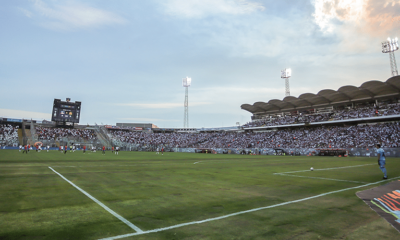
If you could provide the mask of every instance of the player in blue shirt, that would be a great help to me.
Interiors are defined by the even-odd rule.
[[[385,166],[386,163],[385,154],[384,150],[382,149],[380,144],[377,144],[377,149],[378,147],[377,151],[378,157],[378,164],[380,167],[380,168],[384,175],[383,179],[387,179],[387,172]]]

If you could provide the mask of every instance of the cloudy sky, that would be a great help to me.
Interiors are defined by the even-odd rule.
[[[389,56],[381,52],[381,42],[387,38],[399,36],[400,0],[164,0],[72,1],[42,0],[0,1],[0,117],[50,119],[53,99],[70,97],[74,101],[82,101],[81,124],[114,124],[118,122],[150,122],[162,127],[183,127],[184,91],[181,79],[187,76],[192,77],[192,85],[189,89],[189,127],[209,127],[234,126],[236,122],[244,123],[250,120],[251,114],[241,109],[240,104],[284,98],[284,82],[280,77],[280,70],[291,66],[293,74],[290,80],[291,94],[296,97],[305,92],[315,93],[324,88],[336,89],[344,85],[360,85],[367,80],[379,80],[384,81],[390,77]]]

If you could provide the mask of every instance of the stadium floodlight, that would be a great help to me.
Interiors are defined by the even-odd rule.
[[[394,52],[398,50],[399,48],[398,38],[397,37],[393,39],[390,38],[390,36],[387,40],[387,41],[382,42],[382,52],[385,53],[389,53],[390,61],[392,76],[397,76],[398,74],[397,65],[395,57]]]
[[[188,128],[189,126],[188,108],[188,87],[192,86],[191,85],[191,78],[187,77],[182,79],[182,86],[185,87],[185,93],[184,110],[184,128]]]
[[[191,78],[187,77],[183,79],[182,83],[183,87],[190,87],[191,85]]]
[[[285,68],[287,69],[281,70],[281,78],[285,79],[285,96],[290,96],[289,79],[290,78],[292,74],[292,70],[289,68]]]

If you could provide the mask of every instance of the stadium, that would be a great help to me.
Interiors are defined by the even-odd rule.
[[[400,79],[394,54],[399,47],[397,38],[382,42],[382,52],[390,54],[391,77],[360,79],[381,67],[372,52],[370,69],[352,71],[339,63],[342,73],[315,71],[330,80],[321,84],[315,80],[308,82],[304,76],[313,76],[306,64],[328,66],[327,62],[310,63],[303,59],[301,51],[290,58],[300,76],[289,88],[290,68],[280,71],[286,86],[275,89],[274,80],[268,80],[268,88],[262,88],[255,76],[256,63],[271,59],[269,68],[273,71],[283,57],[277,55],[253,56],[247,45],[257,45],[251,25],[245,18],[260,21],[262,12],[270,13],[266,6],[279,7],[273,3],[235,0],[230,3],[223,1],[201,3],[170,1],[165,5],[150,6],[123,3],[125,8],[121,10],[104,3],[88,4],[38,1],[17,7],[9,3],[28,19],[38,21],[28,28],[40,29],[51,39],[38,53],[34,47],[24,47],[11,38],[7,40],[28,51],[15,51],[16,59],[10,54],[0,78],[7,91],[1,96],[0,121],[0,239],[96,239],[100,240],[131,239],[400,239]],[[178,93],[163,85],[179,71],[172,61],[210,80],[204,84],[211,86],[199,94],[190,77],[181,79],[185,94],[183,103],[168,102],[154,103],[161,96],[183,99],[182,91]],[[341,45],[335,39],[331,41],[326,21],[341,21],[343,26],[354,22],[335,4],[337,14],[318,23],[320,4],[330,1],[316,1],[312,4],[314,23],[323,34],[312,33],[325,44]],[[244,27],[226,16],[248,23],[243,32],[205,43],[201,35],[207,33],[213,24],[230,30]],[[139,23],[158,27],[137,30],[144,36],[125,34],[132,25],[131,10],[147,21]],[[83,39],[90,39],[84,48],[64,50],[53,42],[62,42],[64,37],[77,45]],[[174,107],[184,114],[183,126],[173,127]],[[193,35],[202,39],[192,46],[180,41],[176,46],[171,42]],[[227,46],[233,41],[234,49],[229,54],[213,45],[222,42]],[[234,76],[243,66],[245,75],[239,75],[241,85],[234,85]],[[18,93],[6,84],[19,77]],[[239,111],[249,117],[241,124],[238,116],[229,113]],[[22,56],[34,56],[44,62],[26,62]],[[137,46],[118,48],[132,38]],[[253,83],[257,87],[241,90],[238,95],[234,90]],[[203,119],[212,122],[213,126],[197,127]],[[246,48],[240,48],[241,36],[247,35]],[[219,124],[218,114],[234,126]],[[162,22],[151,22],[147,16],[160,17]],[[237,57],[236,47],[245,52],[244,56]],[[233,111],[221,98],[236,105]],[[221,28],[209,36],[223,35]],[[170,30],[184,29],[182,36]],[[189,126],[189,115],[197,123]],[[25,70],[18,69],[19,61],[23,62]],[[6,107],[25,110],[3,111]],[[117,121],[111,124],[102,124],[109,119]],[[46,55],[54,50],[60,56]],[[95,32],[109,28],[107,34]],[[79,80],[69,80],[78,75],[83,77]],[[88,118],[96,120],[92,123],[85,123]],[[188,51],[196,45],[200,50]],[[118,80],[127,75],[129,81]],[[43,108],[48,113],[39,115]],[[45,24],[42,18],[52,20]],[[162,42],[163,49],[156,47]],[[358,49],[349,55],[356,55]]]

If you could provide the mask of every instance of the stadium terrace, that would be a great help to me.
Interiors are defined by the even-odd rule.
[[[375,81],[366,82],[359,87],[349,86],[342,87],[337,90],[323,90],[316,94],[306,93],[297,97],[287,97],[282,100],[271,100],[267,103],[258,102],[251,105],[243,104],[242,108],[253,113],[253,120],[241,126],[228,128],[196,129],[161,129],[153,124],[122,124],[101,126],[73,125],[66,127],[57,126],[54,122],[2,118],[0,128],[0,144],[5,148],[16,148],[20,145],[34,145],[39,143],[52,149],[57,149],[61,146],[69,146],[73,145],[80,150],[84,145],[89,149],[100,149],[104,146],[108,149],[118,147],[122,150],[129,151],[155,151],[162,148],[167,151],[182,152],[203,152],[195,149],[208,149],[215,153],[248,154],[260,154],[317,155],[327,149],[346,149],[348,156],[374,156],[374,145],[379,142],[384,148],[389,149],[389,156],[400,156],[400,128],[399,124],[400,116],[400,77],[392,77],[385,82]]]

